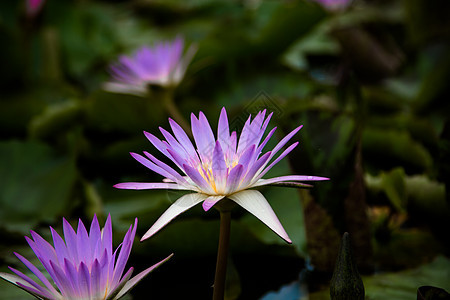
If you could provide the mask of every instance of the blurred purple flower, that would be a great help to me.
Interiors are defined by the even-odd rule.
[[[26,12],[27,16],[32,17],[33,17],[38,14],[41,10],[45,1],[46,0],[26,0]]]
[[[314,0],[319,3],[325,8],[329,10],[342,10],[346,8],[351,4],[352,0]]]
[[[195,149],[187,135],[175,121],[169,120],[174,136],[162,128],[160,130],[166,141],[162,141],[148,132],[143,132],[151,143],[161,152],[176,164],[183,174],[182,176],[172,168],[149,153],[143,152],[147,158],[135,153],[130,153],[137,161],[153,171],[165,177],[162,183],[149,183],[131,182],[115,184],[115,188],[130,189],[162,189],[189,190],[195,192],[183,196],[173,203],[147,232],[141,240],[147,239],[158,231],[178,215],[202,201],[205,212],[219,201],[226,197],[232,200],[254,215],[286,241],[292,243],[266,199],[259,191],[249,189],[261,186],[278,183],[295,184],[302,186],[308,186],[297,181],[316,181],[329,179],[323,177],[294,175],[277,177],[269,179],[261,178],[276,164],[297,146],[298,141],[291,145],[269,164],[269,163],[287,142],[300,130],[302,126],[297,127],[279,142],[273,150],[261,155],[263,149],[273,134],[276,128],[272,129],[261,143],[261,141],[273,113],[265,117],[266,111],[259,112],[251,122],[251,115],[247,120],[238,139],[237,133],[234,131],[230,134],[226,111],[224,107],[220,115],[216,140],[205,115],[200,111],[198,120],[195,115],[191,113],[191,122],[192,132],[196,145]]]
[[[119,299],[149,273],[172,256],[170,256],[140,273],[131,279],[133,270],[132,266],[122,277],[122,275],[131,250],[136,231],[137,223],[136,218],[134,226],[130,226],[121,245],[113,253],[112,244],[112,234],[111,219],[109,215],[102,231],[95,215],[90,228],[89,234],[80,219],[76,233],[67,221],[63,218],[63,226],[65,242],[55,230],[50,226],[54,247],[35,232],[31,231],[32,239],[25,237],[28,243],[45,269],[49,274],[54,283],[54,285],[46,278],[40,270],[24,257],[17,253],[14,253],[24,265],[42,282],[43,286],[16,269],[9,267],[16,275],[0,272],[0,277],[18,286],[39,299],[59,300],[63,299],[82,300]]]
[[[110,73],[113,81],[105,83],[104,88],[109,91],[130,94],[145,95],[149,84],[158,85],[165,87],[172,87],[178,85],[183,78],[186,70],[196,51],[195,47],[191,46],[183,56],[184,42],[182,38],[178,37],[173,41],[166,41],[158,43],[153,47],[142,47],[135,52],[132,56],[127,56],[123,55],[119,57],[118,61],[110,66]]]

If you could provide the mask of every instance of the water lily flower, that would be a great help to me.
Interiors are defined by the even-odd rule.
[[[41,10],[45,1],[46,0],[26,0],[26,13],[29,17],[33,17],[37,15]]]
[[[225,198],[230,199],[254,215],[287,242],[292,243],[266,199],[259,191],[250,189],[276,183],[296,184],[301,185],[298,181],[316,181],[329,179],[323,177],[295,175],[284,176],[267,179],[262,178],[269,170],[297,146],[298,142],[294,143],[275,158],[276,155],[291,138],[300,130],[302,126],[297,127],[279,142],[272,150],[262,154],[263,149],[277,128],[274,128],[262,139],[273,113],[266,118],[266,110],[259,112],[253,120],[249,117],[246,122],[239,137],[235,131],[230,133],[226,111],[223,107],[218,123],[217,138],[215,138],[207,119],[203,113],[199,112],[199,119],[191,113],[191,126],[196,148],[191,142],[187,135],[175,121],[168,119],[174,135],[162,128],[159,129],[166,140],[162,141],[149,132],[143,132],[149,141],[181,170],[181,174],[148,152],[144,152],[146,157],[135,153],[130,153],[137,161],[153,171],[165,177],[164,182],[154,183],[131,182],[115,184],[115,188],[128,189],[162,189],[185,190],[194,192],[182,196],[171,205],[147,232],[141,240],[147,239],[158,231],[174,218],[195,205],[203,201],[203,208],[206,212],[218,202]]]
[[[165,87],[170,87],[177,86],[183,78],[186,70],[196,51],[196,46],[191,46],[183,56],[184,42],[182,37],[178,37],[173,41],[165,41],[157,43],[152,47],[143,46],[139,49],[131,56],[127,56],[123,55],[119,57],[118,61],[110,66],[110,73],[113,80],[105,84],[104,88],[109,91],[120,93],[135,94],[141,96],[147,94],[148,85],[157,85]]]
[[[43,266],[50,276],[54,284],[35,266],[22,255],[15,253],[18,258],[43,284],[38,283],[20,271],[10,267],[9,268],[16,275],[0,272],[0,277],[14,284],[39,299],[56,300],[84,300],[89,299],[94,300],[119,299],[149,273],[171,257],[171,256],[148,268],[132,278],[131,277],[133,270],[132,266],[123,276],[123,272],[131,250],[137,227],[137,218],[127,232],[121,245],[113,253],[112,244],[112,237],[111,216],[107,218],[104,228],[101,231],[96,215],[94,217],[88,233],[80,219],[76,233],[67,221],[63,218],[63,227],[65,242],[54,229],[50,227],[54,246],[49,243],[35,232],[31,231],[31,238],[25,237],[28,243]]]

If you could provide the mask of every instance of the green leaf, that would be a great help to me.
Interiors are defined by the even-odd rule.
[[[34,117],[31,121],[29,130],[32,137],[47,137],[56,134],[62,130],[66,130],[68,127],[76,122],[80,119],[82,111],[81,110],[81,106],[79,102],[75,100],[68,100],[63,102],[49,105],[42,113]]]
[[[72,157],[58,156],[47,146],[39,143],[10,141],[10,142],[0,142],[0,178],[3,178],[0,182],[0,226],[25,233],[41,221],[51,222],[57,216],[61,215],[69,203],[71,190],[77,177],[74,159]]]
[[[376,162],[379,168],[381,166],[393,166],[394,162],[397,166],[400,163],[406,165],[403,167],[410,169],[423,171],[431,168],[433,160],[430,154],[424,146],[412,139],[409,133],[405,131],[374,128],[366,128],[363,133],[362,145],[365,158],[372,157],[376,158]]]

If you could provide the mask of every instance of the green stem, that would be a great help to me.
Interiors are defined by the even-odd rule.
[[[214,284],[213,289],[213,300],[223,300],[224,298],[226,276],[227,264],[228,253],[230,237],[231,221],[231,210],[226,210],[224,211],[220,210],[220,227],[219,242],[218,251]]]
[[[162,99],[164,107],[169,115],[181,126],[188,136],[191,136],[191,132],[190,127],[188,123],[184,117],[183,117],[175,103],[174,100],[173,90],[168,88],[166,88],[162,93]]]

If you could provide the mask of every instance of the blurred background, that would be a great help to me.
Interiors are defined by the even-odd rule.
[[[27,11],[25,1],[0,1],[0,271],[8,271],[7,266],[27,270],[13,255],[13,250],[31,259],[34,255],[23,237],[32,229],[51,241],[48,225],[61,232],[62,216],[76,224],[79,217],[89,223],[96,213],[103,223],[109,212],[112,216],[115,243],[117,247],[135,217],[139,219],[138,236],[142,236],[167,207],[181,195],[177,192],[116,190],[112,185],[131,180],[159,182],[162,178],[136,162],[128,152],[159,154],[143,135],[143,129],[161,138],[158,127],[169,128],[166,111],[157,97],[144,97],[106,92],[101,87],[109,79],[108,66],[123,54],[131,54],[141,46],[182,35],[187,46],[195,44],[198,49],[182,81],[174,91],[175,104],[186,119],[193,113],[204,111],[215,131],[221,107],[226,107],[232,127],[239,129],[248,116],[264,109],[275,112],[269,127],[279,127],[268,150],[286,134],[301,123],[305,127],[293,138],[301,144],[266,176],[297,174],[325,176],[332,180],[317,183],[309,190],[274,187],[261,189],[294,242],[289,246],[252,215],[237,207],[233,213],[227,292],[227,299],[329,299],[329,285],[343,232],[350,232],[354,255],[363,278],[367,299],[415,299],[418,286],[431,285],[450,290],[450,201],[447,192],[450,181],[450,84],[450,2],[445,0],[355,0],[329,6],[326,1],[200,0],[191,1],[169,0],[104,1],[96,0],[47,0],[34,12]],[[128,299],[211,299],[218,237],[218,214],[213,210],[206,213],[198,206],[181,215],[158,234],[142,243],[136,240],[128,263],[138,272],[174,252],[175,256],[151,274],[128,295]],[[1,299],[31,299],[26,293],[5,282],[0,281]]]

